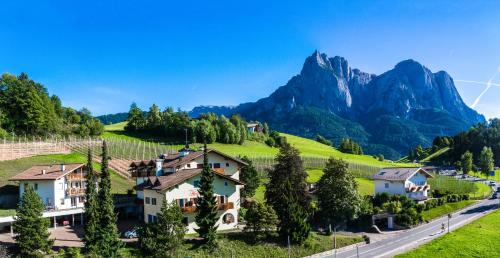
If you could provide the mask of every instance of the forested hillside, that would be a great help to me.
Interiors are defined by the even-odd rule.
[[[0,77],[0,137],[5,137],[9,135],[45,136],[50,135],[65,135],[76,134],[84,136],[91,135],[100,135],[103,130],[103,124],[98,120],[93,118],[89,110],[85,109],[78,111],[71,108],[62,106],[61,100],[55,95],[49,95],[48,90],[41,84],[29,79],[27,74],[22,73],[18,76],[6,73]]]

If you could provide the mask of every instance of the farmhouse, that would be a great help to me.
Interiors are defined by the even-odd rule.
[[[137,196],[143,206],[143,220],[147,223],[156,221],[162,205],[163,201],[175,202],[180,206],[184,216],[184,221],[189,233],[193,233],[196,227],[195,218],[197,201],[200,196],[198,192],[203,164],[203,150],[195,151],[187,147],[174,154],[162,155],[156,160],[134,162],[130,166],[132,177],[136,179],[136,186]],[[238,180],[240,172],[242,166],[247,165],[242,161],[232,157],[218,151],[207,149],[209,165],[215,175],[214,184],[214,192],[217,198],[219,214],[218,229],[223,230],[235,228],[238,222],[238,213],[240,206],[240,191],[244,184]]]
[[[53,218],[53,226],[75,224],[75,214],[79,214],[79,220],[83,225],[83,210],[85,201],[84,197],[86,189],[86,168],[84,164],[79,164],[38,165],[34,166],[8,180],[19,182],[19,195],[22,196],[27,187],[32,187],[38,193],[45,205],[44,217],[49,217]],[[11,222],[15,220],[11,217],[0,218],[0,223]]]
[[[257,123],[248,123],[247,125],[247,129],[248,133],[261,132],[261,129],[259,124]]]
[[[375,193],[382,193],[384,192],[389,194],[404,195],[412,199],[419,201],[427,199],[428,193],[430,186],[427,182],[427,178],[434,177],[423,168],[413,167],[411,168],[384,168],[374,175],[375,185]]]

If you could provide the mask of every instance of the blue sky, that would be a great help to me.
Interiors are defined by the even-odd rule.
[[[487,82],[500,68],[500,1],[328,1],[307,3],[311,1],[200,1],[88,1],[9,1],[3,1],[0,10],[0,73],[7,72],[17,74],[25,71],[31,78],[44,84],[50,93],[60,96],[64,105],[80,108],[87,107],[96,115],[126,111],[134,100],[144,110],[154,102],[161,107],[170,106],[187,110],[198,105],[233,105],[265,97],[300,71],[304,59],[316,49],[331,56],[337,55],[344,56],[352,66],[367,72],[379,74],[390,69],[401,60],[412,58],[422,63],[433,71],[446,70],[454,79]],[[477,104],[476,109],[488,117],[500,117],[500,86],[493,85]],[[486,86],[481,84],[457,82],[456,86],[467,104],[471,105]],[[500,85],[500,75],[491,81]]]

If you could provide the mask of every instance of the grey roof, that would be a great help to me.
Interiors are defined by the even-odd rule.
[[[415,174],[420,171],[421,172],[428,177],[433,177],[432,175],[425,170],[419,167],[399,167],[397,168],[383,168],[377,173],[373,176],[374,181],[375,180],[379,180],[398,181],[404,181],[410,178]]]

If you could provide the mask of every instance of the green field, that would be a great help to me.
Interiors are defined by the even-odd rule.
[[[86,163],[86,157],[77,153],[73,153],[69,154],[59,154],[39,156],[30,157],[7,161],[0,161],[0,188],[1,188],[8,184],[13,185],[16,183],[8,181],[9,178],[29,168],[34,165],[46,165],[50,164],[73,163]],[[111,170],[112,188],[113,193],[126,193],[127,189],[131,189],[134,183],[120,176],[115,171]],[[94,162],[94,170],[99,171],[100,167],[100,164]]]
[[[256,244],[252,244],[244,234],[238,233],[227,233],[225,234],[219,234],[218,240],[219,246],[215,253],[209,253],[205,250],[201,248],[193,248],[193,244],[186,243],[180,246],[176,257],[204,258],[207,257],[236,257],[257,258],[272,257],[283,258],[288,257],[288,250],[285,245],[276,243],[276,239],[271,239],[264,242],[260,242]],[[327,236],[314,233],[311,233],[310,237],[303,246],[292,246],[291,251],[291,257],[302,257],[325,251],[332,249],[333,235]],[[359,236],[348,236],[337,234],[337,247],[341,247],[354,244],[364,240]],[[121,250],[121,257],[142,257],[140,251],[134,248],[125,248]]]
[[[405,254],[396,256],[402,258],[433,257],[447,258],[462,257],[500,257],[499,247],[500,245],[500,211],[496,211],[491,214],[485,216],[457,230],[436,239],[422,246],[415,250]]]
[[[463,201],[452,203],[445,203],[444,205],[433,208],[426,211],[422,211],[422,215],[424,220],[431,220],[447,214],[463,208],[472,204],[476,202],[473,200],[465,200]]]

